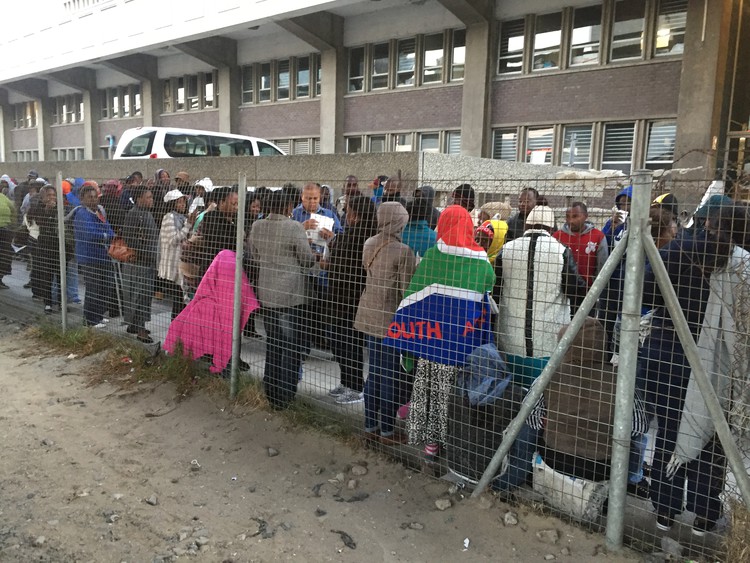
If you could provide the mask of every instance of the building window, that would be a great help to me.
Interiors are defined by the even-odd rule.
[[[357,47],[349,50],[349,85],[348,92],[364,91],[365,63],[365,47]]]
[[[292,146],[293,154],[305,154],[305,155],[310,153],[310,139],[296,139],[292,141]]]
[[[396,83],[397,87],[408,86],[414,86],[415,82],[416,54],[416,39],[407,39],[399,40],[397,49],[398,57],[396,77]]]
[[[516,128],[510,129],[496,129],[493,133],[493,152],[492,157],[496,159],[516,161],[517,157],[517,142],[518,136]]]
[[[674,153],[676,133],[676,121],[655,121],[648,124],[648,136],[645,167],[652,170],[661,169],[667,169],[671,168],[674,160]]]
[[[314,138],[313,141],[313,154],[320,154],[321,151],[320,140],[319,138]]]
[[[36,103],[32,101],[25,102],[14,104],[14,128],[20,129],[21,128],[29,128],[37,126],[37,122]]]
[[[389,43],[380,43],[372,46],[371,57],[371,90],[388,88],[389,83],[389,58],[390,50]]]
[[[582,8],[578,8],[573,11],[573,25],[571,35],[570,64],[572,66],[598,63],[600,50],[601,38],[602,5],[596,5]]]
[[[216,103],[217,92],[215,87],[214,76],[212,72],[207,72],[202,74],[203,82],[202,88],[203,90],[203,108],[212,108],[216,107]]]
[[[252,104],[254,101],[254,93],[255,89],[254,80],[254,69],[253,65],[246,65],[242,67],[242,104]]]
[[[58,125],[74,123],[83,121],[83,99],[81,94],[73,94],[71,95],[59,96],[51,99],[50,101],[52,108],[52,124]]]
[[[314,63],[315,73],[316,78],[315,91],[315,96],[320,96],[322,89],[322,66],[321,61],[319,56],[315,55],[311,57],[311,58]]]
[[[200,106],[199,98],[198,75],[190,75],[186,77],[187,89],[187,109],[192,110],[197,110]]]
[[[550,164],[552,160],[552,153],[554,137],[554,129],[551,127],[542,127],[540,128],[529,128],[527,134],[526,151],[526,157],[525,162],[533,164]]]
[[[685,32],[687,16],[687,0],[660,0],[658,4],[656,23],[656,30],[654,46],[654,55],[657,56],[679,54],[683,53]]]
[[[450,131],[446,133],[446,153],[451,154],[461,154],[461,131]]]
[[[381,153],[386,152],[386,135],[374,135],[369,137],[369,153]]]
[[[576,168],[587,169],[591,168],[591,157],[592,125],[565,125],[563,132],[563,145],[561,161],[561,166],[567,166]]]
[[[266,102],[271,100],[271,62],[260,64],[259,79],[259,102]]]
[[[346,153],[359,153],[363,152],[362,139],[361,135],[354,137],[346,137]]]
[[[454,30],[452,38],[453,39],[453,43],[450,81],[463,80],[465,68],[466,42],[466,31],[462,29],[460,30]]]
[[[612,41],[610,55],[610,61],[642,58],[645,20],[646,0],[617,0],[615,4],[612,31]]]
[[[444,48],[443,44],[444,40],[443,33],[424,36],[422,55],[423,62],[422,83],[429,83],[442,82],[444,57]],[[461,72],[462,77],[464,72]]]
[[[498,71],[499,74],[513,73],[518,73],[522,71],[523,61],[524,33],[525,23],[523,19],[501,22],[501,28],[499,58]]]
[[[440,137],[439,133],[423,133],[419,135],[419,150],[423,152],[432,152],[436,153],[440,152]]]
[[[620,123],[616,124],[606,124],[604,130],[604,135],[602,159],[602,169],[606,169],[619,170],[626,174],[630,173],[632,166],[633,149],[635,129],[635,123]]]
[[[100,90],[99,94],[101,106],[101,119],[111,119],[125,117],[132,117],[141,115],[141,101],[140,84],[109,88],[104,90]],[[165,88],[165,99],[168,94]]]
[[[297,59],[296,82],[296,98],[310,97],[310,57],[301,57]]]
[[[395,135],[395,151],[400,152],[404,151],[408,152],[413,150],[413,137],[412,133],[404,133]]]
[[[166,113],[171,113],[174,109],[173,101],[174,99],[172,85],[172,81],[168,79],[163,82],[163,111]],[[113,114],[111,117],[115,117]]]
[[[562,12],[536,16],[533,55],[533,70],[538,70],[559,68],[560,48],[561,44],[562,24]]]
[[[179,77],[177,80],[177,89],[176,87],[177,96],[176,111],[183,111],[186,109],[185,102],[185,81],[184,77]]]
[[[291,143],[291,139],[277,139],[272,142],[286,154],[290,154]]]
[[[286,59],[277,61],[276,84],[276,100],[288,100],[290,97],[290,61]]]

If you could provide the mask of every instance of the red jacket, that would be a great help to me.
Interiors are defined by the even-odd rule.
[[[606,237],[602,231],[587,223],[579,234],[570,231],[566,222],[563,228],[554,233],[553,237],[571,250],[580,274],[590,287],[608,256],[608,246]]]

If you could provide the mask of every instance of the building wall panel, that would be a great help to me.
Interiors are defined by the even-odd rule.
[[[255,136],[269,139],[295,137],[320,137],[320,100],[310,100],[286,103],[260,104],[240,108],[240,129],[239,134]]]

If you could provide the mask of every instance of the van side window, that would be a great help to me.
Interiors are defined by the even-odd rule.
[[[164,147],[167,153],[171,157],[182,157],[205,156],[210,155],[206,138],[202,136],[183,134],[165,133]]]
[[[261,141],[257,141],[258,148],[258,152],[259,156],[272,156],[283,155],[280,151],[271,145]]]
[[[121,156],[126,157],[133,157],[148,156],[151,152],[156,132],[157,131],[152,131],[133,138],[126,146],[123,150]]]
[[[219,156],[223,157],[253,155],[252,146],[250,141],[233,138],[220,137],[216,136],[211,136],[210,139],[212,144],[210,156]]]

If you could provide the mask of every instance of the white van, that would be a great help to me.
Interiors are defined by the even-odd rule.
[[[283,151],[267,140],[253,137],[218,132],[168,127],[139,127],[123,131],[112,159],[173,158],[215,156],[227,157],[232,156],[269,156],[286,155]]]

